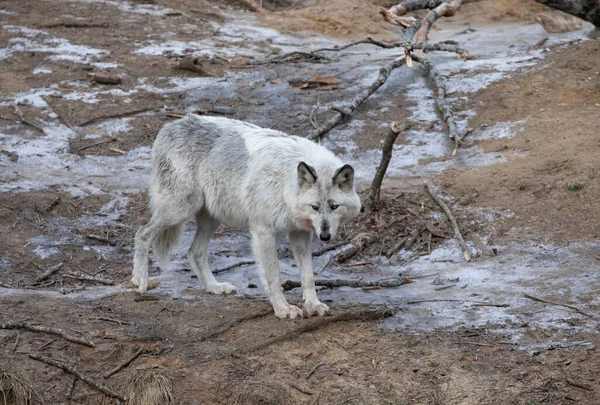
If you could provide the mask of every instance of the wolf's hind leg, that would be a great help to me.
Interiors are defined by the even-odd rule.
[[[289,233],[290,244],[292,249],[295,260],[300,272],[304,303],[303,308],[307,316],[317,315],[322,317],[329,310],[328,306],[320,302],[317,296],[316,292],[312,266],[312,255],[311,251],[312,233],[304,231],[295,231]]]
[[[231,284],[227,282],[219,283],[215,278],[210,268],[208,260],[208,244],[211,238],[219,224],[214,218],[210,217],[206,210],[203,209],[196,214],[197,231],[193,242],[188,253],[192,269],[204,285],[207,292],[218,294],[230,294],[236,291],[236,288]]]
[[[283,290],[281,285],[280,268],[277,255],[276,236],[274,232],[268,228],[251,228],[253,250],[258,262],[261,279],[269,299],[274,309],[275,315],[279,318],[288,318],[293,319],[297,317],[302,317],[303,314],[301,309],[293,305],[288,304],[283,294]]]

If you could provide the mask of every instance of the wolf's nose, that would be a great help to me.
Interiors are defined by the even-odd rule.
[[[328,232],[324,232],[320,233],[320,239],[323,241],[329,241],[331,238],[331,234]]]

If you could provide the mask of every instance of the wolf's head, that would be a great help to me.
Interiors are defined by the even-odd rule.
[[[360,200],[354,188],[354,169],[348,164],[336,169],[324,167],[318,171],[304,162],[300,162],[297,167],[298,185],[298,198],[296,207],[296,217],[303,227],[313,230],[322,241],[328,241],[334,238],[339,227],[359,213],[361,206]]]

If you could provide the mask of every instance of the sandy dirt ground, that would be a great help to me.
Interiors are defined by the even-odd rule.
[[[128,287],[135,231],[149,219],[147,192],[152,140],[161,126],[187,111],[226,116],[301,135],[309,131],[311,110],[320,123],[333,114],[326,106],[347,99],[374,80],[380,66],[397,56],[396,51],[359,47],[317,63],[255,64],[283,53],[340,44],[370,36],[386,40],[398,37],[398,30],[380,20],[376,7],[394,4],[388,1],[264,1],[270,11],[251,13],[235,1],[20,0],[0,3],[0,322],[22,322],[55,327],[96,344],[91,348],[45,333],[0,328],[0,367],[10,362],[32,380],[38,396],[33,403],[58,404],[119,404],[70,374],[28,358],[32,352],[63,361],[125,396],[128,378],[141,369],[166,369],[174,378],[175,404],[598,404],[598,343],[600,198],[598,159],[600,118],[600,40],[586,37],[591,27],[569,34],[548,34],[532,20],[542,12],[554,14],[533,1],[486,1],[465,5],[456,16],[435,23],[431,40],[456,39],[478,59],[464,63],[449,55],[433,57],[448,80],[449,98],[462,125],[472,130],[456,157],[422,70],[400,70],[347,121],[322,141],[356,167],[363,202],[380,156],[380,145],[391,121],[410,120],[410,129],[399,136],[383,190],[382,204],[376,215],[363,215],[339,233],[340,240],[361,233],[377,234],[377,240],[346,264],[337,264],[328,253],[315,258],[315,270],[324,279],[373,280],[404,275],[416,282],[390,290],[324,289],[319,294],[335,315],[376,304],[395,313],[387,319],[360,318],[331,323],[256,350],[255,344],[316,323],[317,319],[279,321],[269,311],[254,265],[238,267],[218,276],[240,287],[236,296],[218,297],[206,294],[184,258],[195,228],[190,222],[171,271],[161,272],[154,263],[149,274],[161,285],[142,298]],[[216,268],[252,258],[247,233],[222,226],[210,246],[211,264]],[[421,189],[422,180],[429,180],[455,213],[475,260],[466,265],[445,216]],[[331,89],[298,89],[293,85],[318,75],[339,77],[340,84]],[[298,278],[286,241],[278,244],[284,280]],[[177,69],[179,58],[190,53],[198,56],[204,73]],[[146,351],[130,365],[106,379],[101,376],[142,347]],[[121,76],[119,86],[91,82],[90,72]],[[415,242],[386,257],[385,253],[415,231]],[[525,299],[523,292],[572,307]],[[302,295],[297,288],[287,293],[291,303],[299,303]],[[54,266],[59,270],[42,281],[40,275]],[[102,280],[83,282],[81,275]]]

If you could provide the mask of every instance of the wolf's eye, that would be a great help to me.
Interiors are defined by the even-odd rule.
[[[319,206],[313,205],[311,205],[311,206],[314,211],[318,211],[319,210]]]
[[[336,204],[330,206],[330,207],[332,211],[337,209],[339,206],[340,205],[334,205]]]

